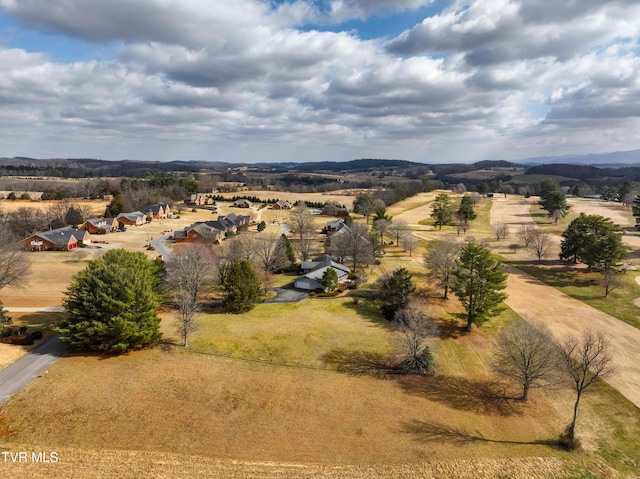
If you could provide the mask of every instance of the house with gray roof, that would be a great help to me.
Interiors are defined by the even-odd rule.
[[[334,258],[327,254],[323,254],[312,260],[303,262],[301,268],[303,274],[294,281],[294,287],[300,289],[311,291],[320,290],[325,291],[325,287],[323,284],[323,275],[327,269],[332,268],[336,271],[339,283],[347,280],[350,270],[348,267],[343,264],[336,262]]]

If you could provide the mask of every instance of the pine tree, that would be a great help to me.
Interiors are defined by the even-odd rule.
[[[250,311],[260,301],[261,295],[261,286],[260,281],[255,272],[248,261],[242,260],[231,265],[223,283],[223,288],[225,292],[224,301],[225,305],[230,312],[239,313]]]
[[[393,320],[396,312],[407,307],[410,301],[411,297],[415,292],[416,288],[413,282],[411,273],[406,268],[401,267],[388,274],[381,278],[379,285],[380,297],[383,303],[381,310],[386,319]]]
[[[541,188],[539,205],[547,212],[549,216],[554,218],[556,223],[559,218],[567,215],[569,208],[564,194],[560,189],[559,183],[552,179],[548,178],[541,184]]]
[[[132,349],[140,349],[157,341],[161,335],[159,328],[160,319],[156,314],[160,301],[161,268],[156,264],[148,260],[143,253],[120,250],[111,250],[100,259],[91,261],[86,269],[75,275],[67,291],[67,297],[64,301],[66,312],[66,318],[58,329],[60,339],[74,348],[85,350],[103,350],[113,352],[121,352]]]
[[[460,206],[457,212],[457,216],[463,220],[467,222],[471,221],[477,218],[477,215],[474,210],[471,198],[468,194],[465,194],[461,200]]]
[[[434,225],[438,227],[440,231],[443,225],[446,225],[450,223],[453,217],[453,209],[449,195],[443,193],[438,195],[437,195],[431,207],[432,211],[431,216],[434,220]]]
[[[467,330],[471,331],[472,324],[479,326],[491,316],[501,311],[500,304],[508,295],[500,292],[506,288],[506,280],[508,275],[502,264],[491,257],[491,252],[483,246],[474,242],[470,242],[462,248],[457,264],[457,268],[454,272],[451,288],[465,308],[467,319]]]
[[[636,230],[640,230],[640,195],[636,195],[634,201],[633,199],[632,208],[632,214],[635,218],[636,224],[635,226]]]

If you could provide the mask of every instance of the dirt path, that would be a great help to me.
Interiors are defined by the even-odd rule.
[[[564,294],[559,291],[516,269],[511,267],[506,291],[509,296],[505,303],[527,321],[546,325],[551,331],[556,339],[561,340],[568,334],[577,334],[583,331],[590,330],[601,332],[610,339],[614,361],[617,367],[617,374],[607,381],[640,408],[640,364],[633,359],[640,357],[640,330]],[[513,231],[523,224],[533,224],[529,212],[529,203],[515,199],[497,199],[493,204],[491,212],[491,221],[502,221],[510,225]]]

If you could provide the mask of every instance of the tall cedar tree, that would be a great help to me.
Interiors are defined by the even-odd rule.
[[[109,250],[101,259],[90,261],[86,269],[75,275],[66,293],[67,297],[64,301],[66,318],[57,330],[60,334],[60,339],[74,348],[84,350],[101,350],[120,353],[131,349],[140,349],[157,341],[161,335],[159,329],[160,319],[155,313],[160,304],[161,264],[149,260],[143,253],[120,250]]]
[[[565,195],[561,190],[557,181],[547,178],[541,183],[540,199],[539,204],[547,213],[549,217],[554,217],[556,224],[559,217],[564,217],[568,213],[569,207],[566,201]]]
[[[635,218],[636,224],[635,226],[636,230],[640,230],[640,194],[636,195],[632,203],[632,213]]]
[[[393,320],[397,311],[407,307],[410,301],[411,297],[415,292],[416,288],[413,282],[411,273],[405,268],[401,267],[388,274],[381,278],[379,286],[380,294],[380,298],[383,304],[381,310],[387,320]]]
[[[248,260],[242,260],[231,265],[225,277],[223,288],[225,292],[224,299],[225,305],[230,312],[235,313],[240,313],[250,311],[260,301],[261,295],[261,286],[260,281]]]
[[[483,246],[474,242],[470,242],[461,249],[460,257],[457,261],[457,268],[454,272],[451,288],[463,305],[466,311],[467,323],[467,330],[471,331],[472,324],[481,325],[490,317],[501,311],[500,304],[508,296],[500,291],[506,289],[506,280],[508,275],[503,265],[491,257],[491,252]]]
[[[457,212],[458,217],[461,218],[467,222],[471,221],[477,218],[477,215],[474,210],[472,201],[471,197],[466,193],[461,199],[460,207]]]
[[[431,216],[434,220],[434,225],[438,227],[440,231],[443,225],[449,224],[453,218],[453,209],[449,195],[443,193],[438,195],[437,195],[431,207],[432,211]]]

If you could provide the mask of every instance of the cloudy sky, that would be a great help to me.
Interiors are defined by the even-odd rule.
[[[0,156],[61,157],[156,160],[209,160],[233,162],[347,160],[358,158],[396,158],[424,162],[456,162],[640,149],[640,0],[287,0],[0,0]]]

